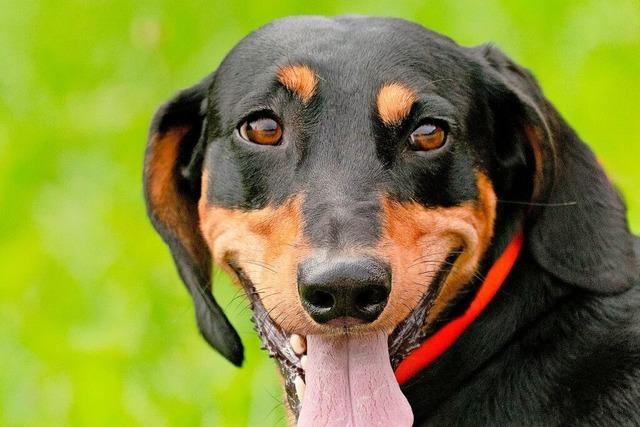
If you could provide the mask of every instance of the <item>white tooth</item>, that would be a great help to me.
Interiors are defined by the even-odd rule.
[[[300,364],[303,370],[306,370],[307,361],[307,357],[308,356],[304,355],[300,358]]]
[[[293,350],[297,355],[301,355],[305,353],[306,349],[306,341],[302,336],[295,334],[293,334],[290,338],[290,344]]]
[[[296,392],[300,401],[301,402],[302,402],[305,391],[306,385],[304,381],[300,376],[296,376],[294,380],[294,384]]]

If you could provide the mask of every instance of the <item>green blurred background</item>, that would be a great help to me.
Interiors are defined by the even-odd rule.
[[[277,17],[295,14],[328,14],[358,13],[406,17],[445,34],[468,46],[492,40],[518,61],[534,70],[550,99],[593,148],[627,198],[633,230],[640,231],[640,120],[637,104],[640,100],[640,4],[639,0],[583,1],[376,1],[317,1],[310,3],[287,1],[204,2],[200,1],[59,1],[0,0],[0,425],[9,426],[178,426],[271,426],[284,424],[281,393],[273,364],[259,349],[245,304],[223,276],[216,279],[216,294],[239,330],[247,348],[245,368],[236,369],[207,347],[196,331],[190,300],[176,274],[168,252],[147,221],[141,196],[141,164],[148,124],[155,107],[179,89],[191,85],[214,69],[227,51],[248,32]]]

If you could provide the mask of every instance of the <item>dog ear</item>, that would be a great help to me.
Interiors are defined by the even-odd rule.
[[[517,65],[497,49],[488,44],[474,49],[489,66],[489,71],[507,93],[506,103],[518,125],[515,138],[525,138],[536,164],[531,204],[535,207],[529,212],[527,228],[528,245],[538,263],[547,271],[567,283],[598,293],[618,293],[631,287],[640,274],[634,247],[634,238],[628,227],[625,205],[590,149],[579,138],[545,97],[531,73]],[[514,109],[509,100],[516,99],[518,106]]]
[[[207,95],[213,78],[213,74],[199,84],[181,92],[158,109],[154,116],[150,129],[144,164],[144,191],[148,214],[155,228],[169,247],[181,278],[186,285],[194,303],[199,330],[208,343],[236,366],[241,366],[243,359],[243,346],[237,333],[213,297],[211,291],[211,254],[200,231],[197,205],[201,190],[202,164],[206,140]]]

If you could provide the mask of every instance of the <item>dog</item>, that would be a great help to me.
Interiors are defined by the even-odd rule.
[[[349,16],[333,18],[297,17],[277,20],[248,35],[226,56],[217,70],[193,87],[183,90],[157,110],[151,125],[144,166],[144,191],[150,220],[170,248],[178,270],[193,299],[198,327],[206,341],[233,364],[241,366],[244,349],[236,332],[212,295],[210,274],[213,264],[228,273],[249,297],[257,333],[282,374],[290,422],[299,426],[446,425],[640,425],[640,240],[629,231],[624,203],[593,154],[545,97],[533,75],[492,45],[463,47],[443,36],[401,19]]]

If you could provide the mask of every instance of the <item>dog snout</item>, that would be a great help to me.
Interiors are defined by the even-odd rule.
[[[298,289],[302,304],[305,309],[314,320],[319,323],[369,323],[377,319],[386,306],[391,288],[391,273],[388,265],[377,259],[365,257],[347,257],[328,260],[308,259],[300,264],[298,272]]]

